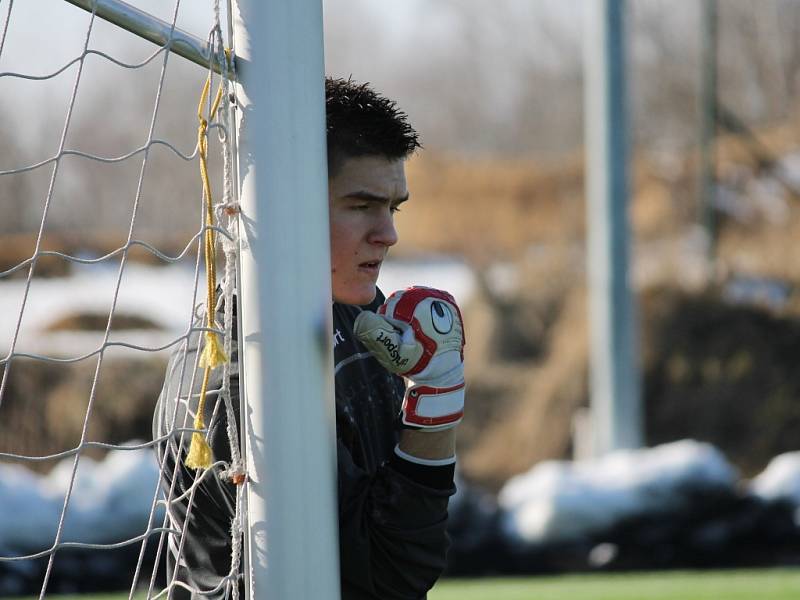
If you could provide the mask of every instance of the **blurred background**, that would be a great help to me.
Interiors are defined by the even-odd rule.
[[[340,1],[325,3],[326,68],[329,74],[371,83],[406,110],[425,146],[407,165],[412,199],[396,217],[401,240],[381,276],[385,291],[413,282],[452,288],[464,310],[467,327],[468,410],[458,433],[460,491],[453,506],[452,574],[596,568],[797,563],[800,481],[796,464],[800,423],[800,267],[792,245],[800,230],[800,3],[795,0],[630,1],[625,6],[629,136],[630,287],[635,300],[644,445],[652,450],[618,455],[622,463],[591,456],[582,437],[590,405],[584,126],[584,2],[576,0]],[[125,243],[142,160],[105,164],[63,156],[45,220],[41,248],[82,256],[100,256]],[[0,452],[41,456],[75,446],[80,438],[94,363],[59,364],[17,359],[4,382],[0,407]],[[81,266],[47,256],[38,262],[15,349],[60,354],[91,347],[105,326],[117,263]],[[120,156],[147,142],[162,59],[132,71],[89,55],[63,146],[105,156]],[[58,154],[77,63],[55,77],[39,81],[0,78],[0,171],[37,163]],[[152,344],[181,335],[192,296],[195,256],[166,267],[146,252],[133,252],[114,326]],[[180,254],[201,223],[198,166],[156,146],[150,154],[134,227],[135,236],[172,255]],[[0,56],[0,72],[51,74],[82,52],[89,15],[59,0],[35,0],[15,5]],[[162,383],[166,355],[112,355],[103,365],[88,437],[112,443],[149,438],[152,409]],[[47,167],[0,176],[0,273],[12,268],[34,253],[53,168]],[[152,134],[191,155],[196,141],[196,104],[206,71],[174,56],[170,58]],[[88,44],[125,62],[138,63],[153,53],[151,45],[99,21]],[[0,277],[0,344],[5,355],[17,326],[27,268]],[[187,3],[178,10],[178,26],[205,39],[212,13]],[[641,498],[661,498],[654,508],[620,509],[602,483],[606,472],[619,502],[645,506]],[[133,3],[169,22],[175,7],[143,0]],[[588,524],[574,535],[558,536],[567,522]],[[783,454],[781,477],[764,469]],[[33,466],[44,477],[55,465],[45,461]]]

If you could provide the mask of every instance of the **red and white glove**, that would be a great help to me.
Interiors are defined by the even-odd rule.
[[[412,287],[393,293],[379,309],[377,314],[370,311],[361,312],[354,322],[354,333],[385,369],[411,380],[402,405],[402,422],[406,427],[430,431],[443,430],[453,427],[462,419],[464,406],[464,377],[463,354],[465,339],[460,311],[452,296],[447,292],[425,287]]]

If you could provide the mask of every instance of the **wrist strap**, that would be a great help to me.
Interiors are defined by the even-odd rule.
[[[414,456],[405,452],[399,448],[399,445],[396,445],[394,451],[397,456],[405,460],[416,464],[433,467],[446,466],[456,463],[456,455],[442,459],[426,459]]]
[[[465,384],[462,382],[455,386],[440,388],[422,385],[417,385],[407,388],[404,401],[402,420],[404,425],[416,428],[425,428],[446,429],[454,426],[463,418]]]

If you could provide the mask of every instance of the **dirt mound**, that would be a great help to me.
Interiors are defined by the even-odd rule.
[[[112,253],[116,253],[112,263],[118,264],[121,257],[120,249],[127,245],[127,231],[63,231],[44,233],[40,241],[34,272],[34,277],[64,277],[69,275],[72,268],[72,262],[52,253],[59,253],[84,259],[101,257]],[[16,279],[28,277],[29,264],[37,249],[37,235],[33,233],[21,233],[0,235],[0,273],[17,268],[5,277]],[[150,239],[146,236],[138,238],[152,245],[168,256],[177,257],[192,238],[192,234],[188,227],[185,232],[178,232],[171,236],[160,235],[157,239]],[[128,249],[128,260],[160,267],[166,263],[142,245],[133,243]]]
[[[639,311],[647,442],[653,444],[686,436],[717,444],[746,475],[760,469],[776,453],[799,448],[790,435],[797,422],[793,399],[798,394],[792,360],[800,303],[795,293],[781,313],[767,306],[735,306],[723,297],[722,286],[741,277],[774,279],[790,290],[799,288],[800,262],[790,260],[800,232],[797,193],[780,181],[781,159],[797,154],[797,121],[759,132],[758,153],[751,137],[723,136],[717,141],[720,181],[745,209],[746,218],[718,206],[715,264],[710,267],[705,239],[698,227],[698,158],[690,153],[659,156],[636,153],[631,175],[632,273],[641,292]],[[587,321],[585,303],[585,204],[581,156],[573,156],[553,165],[533,161],[469,162],[425,155],[408,166],[412,199],[397,218],[401,237],[398,252],[440,251],[459,253],[485,275],[499,262],[511,267],[514,291],[504,296],[486,286],[466,311],[469,405],[458,435],[463,475],[492,488],[540,460],[572,456],[574,415],[588,406]],[[773,213],[761,211],[752,189],[775,190]],[[764,162],[764,151],[774,160]]]
[[[644,396],[646,400],[646,432],[648,443],[653,444],[686,437],[709,442],[717,446],[747,475],[753,475],[763,469],[772,456],[798,448],[797,433],[800,423],[800,376],[796,358],[800,352],[800,319],[790,315],[774,315],[764,308],[729,304],[721,299],[717,290],[694,296],[661,289],[649,292],[643,300],[646,313]]]
[[[92,393],[92,383],[96,366],[96,358],[72,364],[56,364],[17,358],[8,366],[0,367],[0,378],[4,368],[9,369],[8,379],[1,406],[3,418],[0,427],[0,451],[24,455],[41,456],[64,451],[75,447],[79,444],[87,407]],[[163,384],[166,360],[152,357],[138,360],[107,359],[103,361],[92,402],[92,412],[88,424],[86,440],[110,443],[120,443],[134,439],[150,439],[153,407]],[[26,465],[47,471],[54,463],[30,463]],[[91,448],[87,453],[97,459],[104,452]]]
[[[578,288],[565,301],[558,320],[542,334],[548,350],[541,360],[534,358],[511,365],[491,363],[475,373],[468,372],[468,408],[461,428],[468,431],[472,429],[480,431],[481,436],[465,437],[459,432],[460,463],[464,477],[496,491],[511,476],[526,470],[536,462],[551,458],[564,458],[571,454],[573,416],[576,410],[588,403],[587,374],[587,346],[585,294]],[[500,321],[505,313],[500,313]]]
[[[94,312],[78,312],[63,317],[48,325],[46,331],[105,331],[108,323],[108,314]],[[139,315],[116,312],[112,324],[114,330],[128,330],[132,329],[149,330],[161,329],[158,325],[148,318]]]
[[[776,314],[766,307],[731,304],[718,288],[696,293],[661,287],[649,290],[640,297],[641,351],[646,444],[651,445],[687,438],[713,443],[748,477],[762,470],[774,455],[798,449],[796,432],[800,426],[800,374],[795,365],[800,346],[800,318],[791,313]],[[460,439],[463,476],[492,489],[541,460],[570,458],[573,450],[573,421],[577,410],[588,406],[588,353],[585,290],[577,288],[568,293],[557,321],[545,332],[546,355],[518,364],[490,364],[468,378],[469,404],[463,427],[468,435]],[[503,315],[506,311],[484,304],[481,311]]]

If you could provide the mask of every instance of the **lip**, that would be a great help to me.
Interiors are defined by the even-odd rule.
[[[383,261],[379,259],[379,260],[370,261],[366,261],[359,264],[358,267],[359,270],[363,270],[371,273],[379,271]]]

